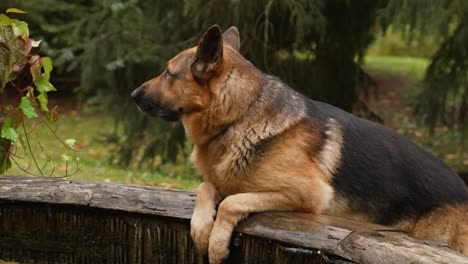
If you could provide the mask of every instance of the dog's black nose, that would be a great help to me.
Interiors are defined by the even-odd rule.
[[[140,88],[138,88],[134,90],[131,94],[131,98],[135,101],[139,101],[139,100],[141,97],[143,93],[142,94],[142,89]]]

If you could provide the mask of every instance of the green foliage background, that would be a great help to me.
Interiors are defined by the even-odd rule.
[[[199,38],[210,25],[217,23],[225,29],[235,24],[241,32],[241,52],[263,71],[279,76],[293,87],[312,98],[330,103],[369,118],[376,118],[364,102],[374,83],[361,67],[362,58],[376,35],[391,28],[403,33],[408,41],[425,38],[429,34],[435,38],[434,42],[443,44],[437,50],[425,78],[426,82],[415,108],[425,123],[431,126],[442,123],[464,130],[467,123],[468,88],[467,43],[468,32],[467,19],[468,5],[466,0],[391,0],[357,1],[335,0],[260,0],[256,1],[222,0],[151,1],[147,0],[43,0],[28,1],[9,0],[0,2],[0,8],[14,6],[27,10],[31,31],[46,41],[42,51],[53,58],[60,74],[79,77],[79,86],[76,90],[83,103],[116,115],[115,132],[107,137],[108,142],[115,143],[113,162],[126,166],[133,162],[152,165],[185,157],[191,148],[185,143],[182,127],[145,117],[137,112],[136,107],[129,100],[129,93],[146,80],[157,75],[164,69],[166,61],[182,49],[194,46]]]

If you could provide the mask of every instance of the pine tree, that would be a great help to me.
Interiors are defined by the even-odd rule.
[[[429,2],[424,0],[391,0],[386,8],[382,10],[379,17],[380,23],[385,26],[390,24],[405,32],[408,38],[420,38],[427,34],[435,35],[441,38],[441,45],[433,56],[425,74],[420,93],[415,104],[415,112],[424,124],[432,128],[438,125],[445,125],[462,131],[463,135],[468,135],[468,0],[433,0]]]

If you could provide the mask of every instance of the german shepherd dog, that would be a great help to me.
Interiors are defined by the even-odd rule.
[[[227,256],[232,232],[238,222],[252,213],[272,210],[320,213],[398,227],[420,238],[446,243],[463,254],[468,254],[468,190],[461,178],[439,160],[404,137],[380,125],[360,118],[327,104],[311,100],[293,90],[276,77],[264,74],[239,53],[240,41],[238,29],[232,26],[223,34],[219,26],[213,25],[203,36],[197,46],[183,51],[169,61],[163,73],[134,90],[131,95],[143,113],[170,121],[181,120],[188,138],[195,145],[190,158],[203,175],[204,181],[198,188],[194,211],[191,223],[191,235],[195,245],[200,252],[208,255],[211,263],[221,263]]]

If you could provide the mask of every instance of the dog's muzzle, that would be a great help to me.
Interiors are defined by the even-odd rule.
[[[150,116],[155,117],[159,117],[167,121],[175,121],[180,120],[181,112],[172,110],[168,107],[166,107],[160,103],[157,102],[151,98],[145,95],[144,91],[141,87],[136,89],[131,93],[131,97],[136,103],[139,110],[144,113]]]

